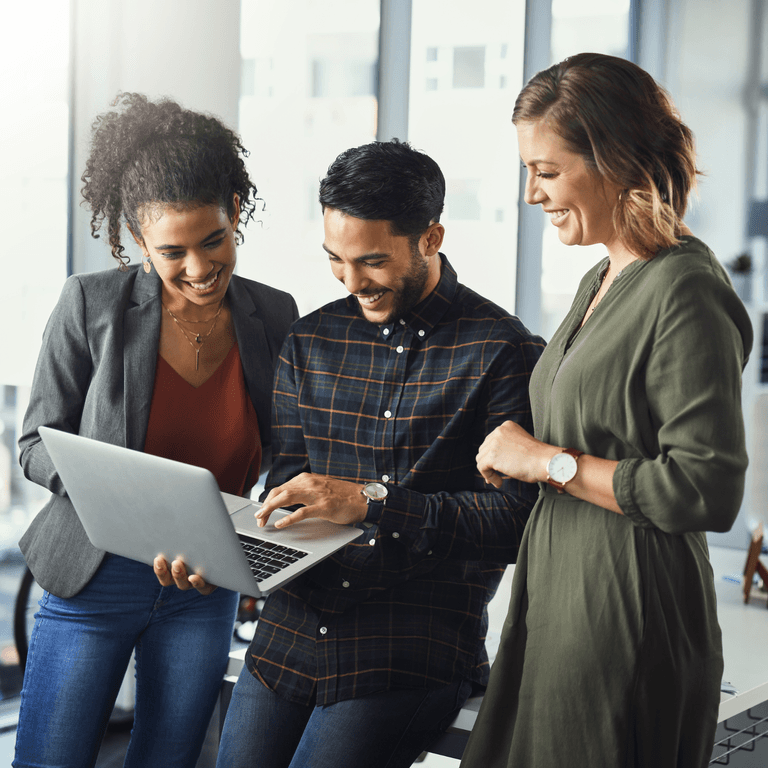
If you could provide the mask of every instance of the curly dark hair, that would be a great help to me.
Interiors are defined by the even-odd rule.
[[[82,178],[82,196],[92,212],[90,233],[96,238],[105,221],[112,254],[123,270],[130,261],[121,242],[121,229],[123,218],[137,238],[141,236],[141,220],[159,206],[170,205],[185,208],[217,204],[232,217],[234,213],[234,194],[239,195],[241,224],[246,224],[253,216],[257,191],[249,177],[244,160],[248,155],[237,134],[213,116],[185,109],[168,98],[151,101],[142,94],[120,92],[111,105],[115,108],[98,116],[92,126],[90,154]],[[237,243],[242,242],[243,236],[238,226],[236,233]]]

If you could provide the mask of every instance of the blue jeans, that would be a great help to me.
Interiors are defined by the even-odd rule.
[[[471,684],[463,680],[435,690],[418,689],[386,691],[325,706],[304,706],[283,699],[267,688],[244,667],[236,684],[227,714],[218,755],[217,768],[352,768],[407,768],[451,722],[471,692]]]
[[[86,768],[95,764],[100,744],[134,647],[136,654],[136,696],[134,725],[124,766],[143,768],[153,766],[193,768],[199,755],[227,663],[239,595],[220,588],[207,596],[160,585],[150,566],[109,554],[89,584],[79,594],[66,600],[44,592],[31,638],[21,700],[14,767]]]

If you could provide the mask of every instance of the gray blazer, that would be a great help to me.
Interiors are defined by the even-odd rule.
[[[161,320],[161,282],[154,270],[148,275],[135,265],[126,272],[114,270],[72,276],[66,281],[59,300],[46,326],[20,440],[20,462],[26,477],[52,491],[52,497],[34,519],[19,544],[36,581],[46,590],[63,598],[74,596],[89,582],[106,554],[90,543],[39,436],[38,426],[45,425],[133,449],[143,450],[152,400]],[[247,388],[257,414],[264,456],[270,457],[270,420],[274,363],[289,328],[298,315],[296,304],[289,294],[234,275],[227,292]]]

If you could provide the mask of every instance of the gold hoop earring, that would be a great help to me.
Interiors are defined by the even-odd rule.
[[[152,263],[151,258],[147,257],[146,259],[142,258],[143,268],[145,272],[145,273],[149,274],[151,271]]]

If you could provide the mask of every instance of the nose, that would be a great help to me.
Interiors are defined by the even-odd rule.
[[[344,285],[349,292],[355,294],[364,290],[370,282],[359,267],[355,264],[345,264],[337,267],[334,271],[337,277]]]
[[[539,185],[538,178],[535,174],[528,171],[527,176],[524,194],[524,199],[527,204],[534,205],[542,203],[546,198],[546,196]]]
[[[184,268],[188,278],[195,279],[201,279],[207,277],[212,270],[212,261],[206,252],[201,250],[191,250],[186,256]]]

